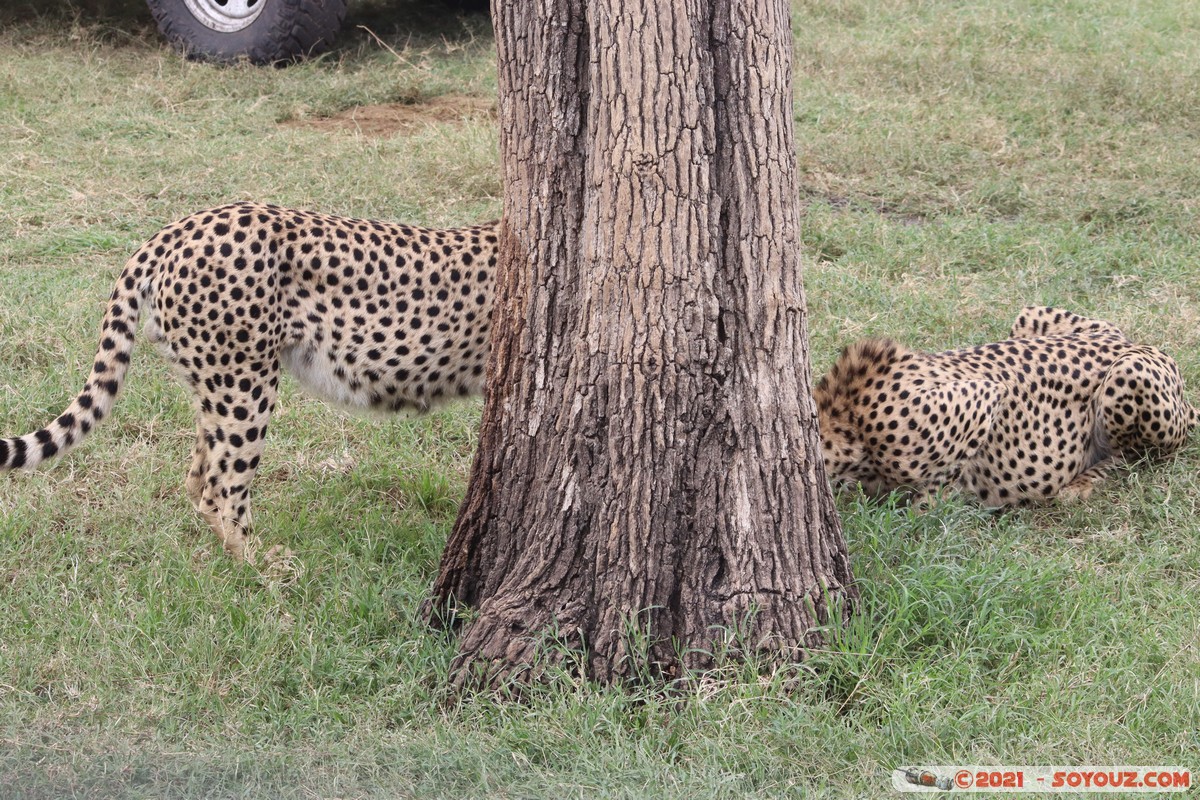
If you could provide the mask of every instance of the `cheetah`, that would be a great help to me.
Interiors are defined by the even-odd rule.
[[[439,230],[333,216],[254,203],[238,203],[198,212],[166,226],[135,252],[121,272],[103,318],[96,357],[82,390],[57,419],[31,434],[0,440],[0,470],[32,467],[77,445],[111,410],[124,384],[139,317],[145,317],[145,333],[159,348],[194,399],[198,430],[184,487],[192,503],[233,558],[245,559],[250,528],[249,488],[260,461],[283,366],[312,394],[348,409],[385,412],[421,412],[443,399],[481,393],[485,371],[498,241],[498,221],[462,229]]]
[[[859,484],[872,496],[906,487],[922,499],[944,487],[957,487],[992,508],[1089,497],[1095,484],[1113,467],[1146,454],[1167,454],[1181,447],[1200,420],[1200,413],[1187,402],[1177,362],[1156,348],[1129,340],[1110,322],[1088,319],[1060,309],[1029,307],[1020,313],[1006,341],[932,354],[914,352],[889,339],[868,339],[848,346],[814,390],[826,474],[836,484]]]

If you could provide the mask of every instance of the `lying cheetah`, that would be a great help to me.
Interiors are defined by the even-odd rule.
[[[1019,315],[1007,341],[933,354],[915,353],[887,339],[865,340],[849,346],[815,389],[826,474],[835,482],[860,483],[868,493],[879,494],[903,487],[922,495],[944,486],[956,486],[976,496],[985,506],[1000,507],[1060,497],[1086,498],[1110,467],[1147,453],[1166,454],[1180,447],[1200,420],[1200,413],[1185,400],[1179,369],[1173,359],[1155,348],[1130,341],[1114,325],[1052,308],[1026,308]]]
[[[117,282],[103,320],[96,359],[82,391],[59,417],[34,433],[0,440],[0,469],[29,468],[76,445],[110,411],[124,382],[138,320],[146,316],[146,334],[159,346],[193,396],[199,423],[185,488],[192,502],[233,557],[245,558],[249,524],[249,488],[260,459],[283,364],[312,393],[347,408],[384,411],[424,410],[441,398],[481,392],[486,361],[499,223],[452,230],[432,230],[381,222],[336,217],[243,202],[193,214],[162,229],[129,259]]]

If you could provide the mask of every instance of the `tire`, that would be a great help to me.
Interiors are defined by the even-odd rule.
[[[234,61],[244,56],[256,64],[276,64],[294,61],[328,49],[336,37],[346,10],[346,0],[146,0],[163,35],[188,58],[220,62]]]

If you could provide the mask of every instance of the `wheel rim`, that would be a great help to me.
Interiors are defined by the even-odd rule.
[[[184,0],[186,7],[199,22],[209,28],[220,32],[229,33],[240,31],[253,23],[262,11],[268,0]]]

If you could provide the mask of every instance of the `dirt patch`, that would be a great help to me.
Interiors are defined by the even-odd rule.
[[[331,116],[286,121],[286,126],[313,128],[329,132],[342,131],[371,138],[379,138],[415,132],[431,124],[460,123],[477,119],[494,119],[498,116],[495,99],[460,94],[447,94],[409,103],[395,103],[353,107]]]

